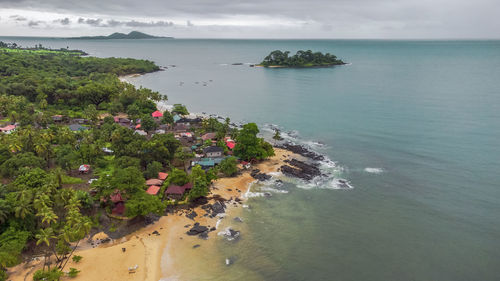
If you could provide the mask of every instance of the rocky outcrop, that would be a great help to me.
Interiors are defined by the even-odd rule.
[[[312,151],[305,147],[301,145],[298,145],[290,143],[285,143],[281,144],[275,146],[279,148],[287,150],[300,155],[311,159],[316,161],[320,161],[324,160],[324,156]]]
[[[191,236],[198,235],[209,231],[208,227],[200,225],[199,223],[195,223],[193,227],[188,231],[185,233]]]
[[[271,177],[271,176],[264,173],[261,173],[259,169],[253,169],[250,175],[255,179],[259,180],[260,181],[266,181],[272,178]]]
[[[320,170],[316,164],[310,164],[296,159],[284,160],[289,165],[284,165],[280,167],[281,172],[289,176],[300,178],[306,180],[311,180],[316,177],[322,175]]]

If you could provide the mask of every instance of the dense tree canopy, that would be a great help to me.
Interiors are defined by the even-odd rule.
[[[328,53],[324,54],[320,52],[314,52],[314,53],[310,50],[305,51],[301,50],[297,51],[296,55],[289,56],[290,52],[288,51],[283,52],[279,50],[275,50],[265,57],[261,64],[263,66],[299,67],[307,67],[322,66],[339,65],[346,64],[341,60],[337,59],[337,57]]]

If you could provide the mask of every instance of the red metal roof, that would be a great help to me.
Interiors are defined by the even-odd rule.
[[[163,180],[163,181],[168,177],[168,173],[159,172],[158,175],[158,179]]]
[[[183,186],[181,186],[185,189],[192,189],[193,185],[192,183],[187,183]]]
[[[154,195],[156,195],[159,191],[160,190],[160,186],[153,185],[149,187],[146,192],[149,194]]]
[[[6,126],[2,128],[0,128],[1,131],[8,131],[12,130],[16,128],[16,125],[9,125],[7,126]]]
[[[175,194],[180,195],[184,194],[185,190],[184,186],[171,185],[167,188],[166,193],[167,194]]]
[[[141,128],[141,124],[138,124],[138,126],[137,124],[135,128],[137,129]]]
[[[233,141],[227,141],[226,144],[228,147],[228,148],[233,149],[235,147],[236,143]]]
[[[158,179],[150,179],[146,181],[146,185],[150,186],[151,185],[159,185],[161,186],[163,182],[162,180]]]
[[[162,117],[163,115],[163,113],[159,111],[156,111],[152,113],[152,117],[159,118],[157,117]]]

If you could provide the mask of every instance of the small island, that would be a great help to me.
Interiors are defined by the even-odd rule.
[[[101,39],[161,39],[168,38],[172,39],[174,37],[167,37],[155,36],[144,33],[137,31],[133,31],[129,33],[128,34],[116,32],[110,35],[106,36],[92,36],[72,37],[67,39],[88,39],[92,40]]]
[[[257,66],[266,67],[296,68],[315,67],[323,67],[339,65],[343,65],[346,63],[329,53],[324,54],[320,52],[314,52],[314,53],[310,50],[305,51],[301,50],[297,51],[295,55],[289,57],[289,51],[283,52],[279,50],[275,50],[265,57],[263,61]]]

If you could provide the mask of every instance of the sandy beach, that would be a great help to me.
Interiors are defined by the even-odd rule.
[[[185,233],[196,222],[209,227],[215,227],[220,217],[202,216],[206,213],[200,206],[193,210],[199,215],[192,220],[185,215],[191,211],[180,210],[173,214],[161,217],[157,222],[127,236],[93,248],[85,245],[74,253],[84,258],[77,264],[70,260],[64,271],[74,267],[82,272],[73,280],[194,280],[199,272],[214,270],[224,264],[223,260],[206,259],[216,254],[215,242],[219,239],[224,239],[216,234],[224,227],[219,227],[214,231],[210,232],[207,241],[196,236],[189,236]],[[214,184],[210,197],[217,195],[226,199],[226,215],[233,215],[238,213],[242,208],[246,193],[255,179],[250,176],[250,170],[256,168],[265,173],[277,172],[285,159],[292,157],[301,157],[282,149],[275,149],[275,156],[254,166],[237,177],[218,179]],[[17,281],[26,280],[32,280],[32,273],[41,267],[42,263],[38,261],[32,261],[27,263],[23,263],[9,270],[10,276],[9,280]],[[136,273],[129,273],[128,268],[137,265]],[[238,203],[234,200],[239,197],[243,202]],[[211,199],[208,203],[214,203],[215,199]],[[97,234],[102,238],[103,234]]]

